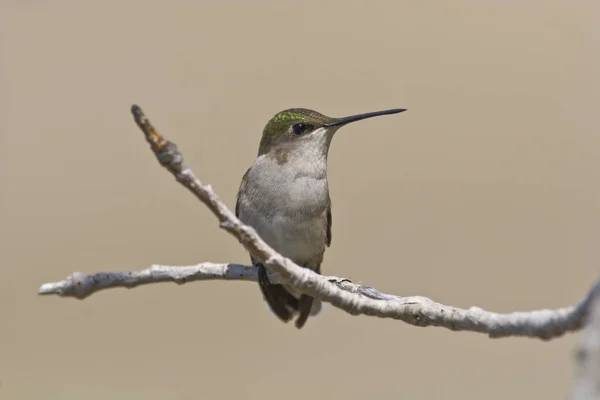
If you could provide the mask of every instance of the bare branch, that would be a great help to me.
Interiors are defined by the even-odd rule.
[[[585,327],[582,332],[578,349],[576,351],[576,369],[572,395],[572,400],[596,400],[600,399],[600,283],[598,283],[592,291],[589,297],[589,312]]]
[[[462,309],[440,304],[424,297],[403,297],[396,295],[383,293],[372,287],[355,283],[345,278],[331,276],[322,278],[344,291],[362,296],[365,300],[394,301],[398,307],[408,307],[407,314],[413,313],[411,317],[403,320],[417,326],[442,326],[454,330],[466,330],[487,333],[492,337],[515,336],[528,336],[548,339],[579,328],[579,322],[587,306],[587,300],[576,307],[553,310],[542,310],[518,313],[500,314],[488,312],[476,307]],[[189,266],[176,266],[154,265],[142,270],[126,272],[106,272],[91,274],[76,272],[62,281],[43,284],[39,290],[39,294],[46,295],[54,294],[64,297],[83,299],[101,290],[120,287],[129,288],[163,282],[173,282],[180,284],[196,281],[215,280],[232,280],[257,282],[257,267],[237,264],[215,263],[206,262],[197,265]],[[276,274],[270,273],[270,281],[280,284],[281,280]]]
[[[120,287],[129,288],[163,282],[174,282],[178,284],[189,282],[205,280],[244,280],[257,281],[257,272],[255,267],[236,264],[219,264],[207,262],[192,266],[175,266],[153,265],[143,270],[124,272],[104,272],[93,274],[89,274],[81,272],[75,272],[64,280],[56,282],[43,284],[39,290],[39,294],[44,295],[54,294],[64,297],[73,297],[79,299],[83,299],[101,290]]]
[[[166,282],[173,282],[180,284],[196,281],[215,280],[232,280],[258,282],[257,267],[238,264],[216,263],[206,262],[191,266],[177,266],[153,265],[143,270],[124,272],[102,272],[94,274],[89,274],[81,272],[75,272],[64,280],[56,282],[43,284],[39,290],[39,295],[49,295],[54,294],[63,297],[71,297],[79,299],[84,299],[99,291],[114,288],[133,288],[138,286]],[[341,289],[353,293],[358,293],[367,297],[380,300],[403,299],[399,296],[385,294],[371,287],[354,283],[348,279],[331,276],[323,277]],[[280,277],[269,271],[269,278],[272,283],[281,283]]]
[[[385,294],[367,286],[357,285],[346,279],[324,277],[295,264],[290,260],[277,253],[264,242],[251,227],[242,224],[220,199],[209,185],[203,184],[186,165],[176,145],[162,137],[150,123],[138,106],[134,105],[132,111],[136,123],[144,133],[151,148],[160,163],[175,176],[176,180],[202,201],[217,218],[221,227],[239,240],[249,252],[273,274],[278,275],[277,281],[286,283],[298,291],[318,298],[354,315],[366,315],[397,319],[416,326],[438,326],[457,331],[462,330],[485,333],[491,337],[524,336],[548,340],[576,330],[580,329],[589,305],[588,296],[575,307],[503,314],[489,312],[476,307],[463,309],[442,305],[424,297],[403,297]],[[215,264],[206,263],[191,267],[176,267],[154,266],[142,271],[121,273],[104,273],[93,275],[76,273],[64,281],[42,285],[40,294],[56,293],[60,295],[83,298],[97,290],[112,287],[131,287],[154,282],[173,281],[181,283],[193,280],[226,279],[255,280],[256,271],[251,267],[232,264]]]

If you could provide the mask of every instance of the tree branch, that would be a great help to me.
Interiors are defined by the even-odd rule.
[[[324,277],[299,266],[276,252],[265,243],[250,226],[242,224],[220,199],[209,185],[202,183],[185,163],[182,155],[175,144],[162,137],[154,128],[138,106],[134,105],[132,111],[135,121],[144,134],[160,164],[172,173],[178,182],[194,194],[218,219],[221,227],[240,241],[247,250],[267,268],[277,282],[286,283],[298,291],[318,298],[353,315],[366,315],[397,319],[416,326],[438,326],[457,331],[462,330],[485,333],[491,337],[524,336],[548,340],[581,328],[589,307],[589,295],[576,306],[552,310],[542,310],[501,314],[489,312],[477,307],[462,309],[440,304],[424,297],[404,297],[384,294],[371,287],[355,284],[344,278]],[[196,266],[180,267],[154,266],[140,271],[117,273],[102,273],[91,275],[76,273],[63,281],[41,285],[39,293],[83,298],[98,290],[114,287],[130,287],[157,282],[172,281],[179,283],[197,280],[221,279],[256,280],[256,270],[252,267],[234,264],[220,264],[204,263]]]
[[[585,400],[600,399],[600,283],[598,283],[591,292],[589,296],[589,311],[584,330],[582,332],[579,345],[576,351],[576,368],[572,396],[572,400]]]
[[[143,270],[124,272],[103,272],[90,275],[82,272],[75,272],[64,280],[56,282],[43,284],[39,290],[39,294],[44,295],[56,294],[62,297],[73,297],[79,299],[83,299],[101,290],[120,287],[127,288],[133,288],[138,286],[163,282],[173,282],[180,284],[196,281],[215,280],[230,280],[258,282],[258,271],[256,267],[238,264],[204,262],[194,266],[177,266],[153,265]],[[356,284],[345,278],[330,276],[324,278],[329,282],[350,293],[357,293],[372,299],[383,300],[399,300],[403,297],[383,293],[369,286]],[[281,278],[269,271],[269,280],[273,283],[282,283]]]

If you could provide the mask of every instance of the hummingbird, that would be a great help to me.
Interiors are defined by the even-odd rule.
[[[325,250],[332,244],[332,209],[327,177],[327,162],[328,152],[334,135],[341,127],[353,122],[377,116],[400,113],[407,109],[395,109],[366,113],[340,118],[329,117],[312,110],[301,108],[293,108],[279,112],[270,119],[263,130],[256,159],[243,176],[237,195],[235,213],[242,223],[251,226],[266,243],[276,251],[296,264],[320,274]],[[251,256],[251,263],[258,268],[258,282],[264,299],[273,313],[286,323],[296,316],[295,325],[298,329],[303,327],[309,316],[316,316],[322,308],[321,301],[310,296],[296,292],[288,286],[270,283],[265,266]]]

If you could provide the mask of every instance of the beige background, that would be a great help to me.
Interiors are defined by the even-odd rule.
[[[1,134],[0,399],[61,399],[366,398],[564,398],[571,381],[575,334],[548,343],[525,339],[491,340],[482,335],[412,327],[396,321],[346,315],[330,306],[301,331],[281,323],[265,309],[258,287],[250,283],[208,282],[178,286],[171,284],[102,292],[84,301],[35,296],[40,283],[61,279],[76,270],[91,272],[139,269],[154,263],[189,264],[201,261],[247,261],[247,254],[233,238],[217,228],[216,219],[158,165],[129,115],[130,104],[139,103],[159,129],[178,144],[197,174],[233,206],[240,178],[254,158],[262,128],[273,114],[288,107],[307,107],[335,116],[395,107],[408,107],[406,114],[361,122],[340,131],[331,148],[329,173],[334,216],[333,243],[322,266],[326,274],[350,277],[388,292],[425,295],[456,306],[476,305],[499,312],[571,305],[585,293],[597,274],[600,227],[600,137],[598,133],[600,5],[597,1],[396,1],[392,2],[158,1],[56,2],[4,0],[0,3],[1,70],[0,107]]]

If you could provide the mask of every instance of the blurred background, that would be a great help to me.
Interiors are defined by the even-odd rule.
[[[329,174],[334,217],[332,246],[326,253],[323,272],[356,280],[393,294],[426,296],[447,304],[504,312],[566,306],[580,300],[597,276],[600,229],[600,137],[598,133],[600,5],[597,1],[387,1],[108,1],[100,2],[3,0],[0,4],[1,73],[0,100],[1,275],[0,284],[0,399],[262,399],[349,398],[563,398],[571,386],[575,334],[546,343],[529,339],[490,340],[484,335],[433,328],[416,328],[397,321],[349,315],[329,305],[300,332],[268,312],[256,284],[240,282],[201,282],[180,286],[165,284],[100,292],[83,301],[37,296],[39,285],[73,273],[141,269],[153,263],[188,265],[203,261],[247,263],[248,255],[235,239],[219,229],[213,215],[159,166],[130,117],[130,104],[138,103],[161,132],[178,144],[192,169],[233,208],[240,178],[255,158],[263,126],[278,110],[307,106],[333,117],[403,106],[408,113],[353,124],[337,134],[330,151]]]

